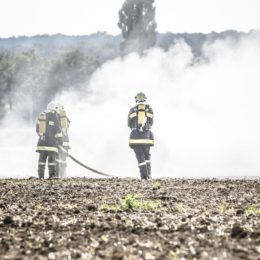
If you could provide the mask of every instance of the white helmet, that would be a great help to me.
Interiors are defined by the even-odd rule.
[[[59,106],[59,110],[64,110],[64,106],[60,103],[58,104]]]
[[[59,104],[55,102],[51,101],[53,102],[50,102],[47,106],[47,110],[53,112],[58,112],[59,110]]]

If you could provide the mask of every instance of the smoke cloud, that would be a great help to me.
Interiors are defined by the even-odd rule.
[[[259,100],[260,90],[259,68],[260,64],[260,40],[252,37],[246,37],[237,42],[228,39],[217,41],[213,44],[205,44],[203,51],[203,58],[199,59],[194,57],[189,46],[183,41],[178,42],[166,52],[158,48],[154,48],[141,57],[136,54],[131,54],[126,57],[113,60],[106,63],[95,72],[89,84],[80,95],[74,92],[66,92],[54,98],[64,105],[71,120],[69,132],[71,141],[71,154],[88,165],[102,171],[120,176],[139,177],[137,162],[133,152],[128,145],[130,131],[127,127],[127,116],[130,108],[135,105],[134,98],[137,92],[142,91],[147,95],[149,103],[154,111],[154,123],[153,130],[155,137],[155,146],[151,149],[152,161],[152,177],[208,177],[259,176],[260,166],[260,122],[259,118],[260,104]],[[0,177],[25,177],[37,175],[37,155],[35,151],[37,137],[33,128],[22,129],[20,122],[13,126],[14,117],[5,119],[5,127],[0,130],[1,139],[0,155],[4,160],[0,167]],[[95,176],[68,159],[68,176]],[[17,124],[21,130],[16,129]]]

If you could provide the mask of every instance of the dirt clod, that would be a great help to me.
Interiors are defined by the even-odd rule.
[[[6,225],[9,225],[14,223],[13,217],[11,216],[7,216],[3,219],[3,223]]]
[[[234,238],[245,238],[247,236],[247,232],[243,229],[245,228],[240,227],[240,225],[239,224],[235,224],[232,228],[231,233],[231,237]]]

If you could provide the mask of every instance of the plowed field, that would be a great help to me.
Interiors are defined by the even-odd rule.
[[[28,179],[0,179],[0,259],[132,259],[227,259],[260,259],[260,179],[251,180],[239,179],[235,180],[199,179],[155,179],[147,181],[127,178],[97,179],[80,178],[41,180],[32,178]]]

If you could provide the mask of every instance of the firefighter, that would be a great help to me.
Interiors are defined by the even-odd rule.
[[[138,163],[141,179],[151,179],[151,162],[150,147],[154,145],[154,138],[153,134],[151,130],[151,126],[153,125],[153,111],[151,107],[146,103],[147,99],[146,95],[141,92],[135,96],[136,106],[130,109],[128,117],[128,126],[130,127],[131,131],[129,142],[130,147],[134,150]]]
[[[58,115],[58,111],[59,107],[57,103],[51,101],[47,106],[47,110],[41,113],[39,116],[36,127],[36,131],[39,137],[36,151],[39,153],[38,168],[38,177],[44,180],[44,176],[46,161],[48,161],[49,178],[57,177],[57,164],[58,150],[58,146],[62,141],[62,134],[59,120]]]
[[[70,122],[70,121],[67,116],[65,111],[64,106],[60,105],[59,110],[59,115],[60,125],[62,132],[62,148],[65,150],[63,150],[59,149],[58,164],[58,177],[62,177],[60,178],[66,177],[67,160],[67,154],[63,151],[66,150],[67,152],[70,148],[69,142],[68,129]]]

